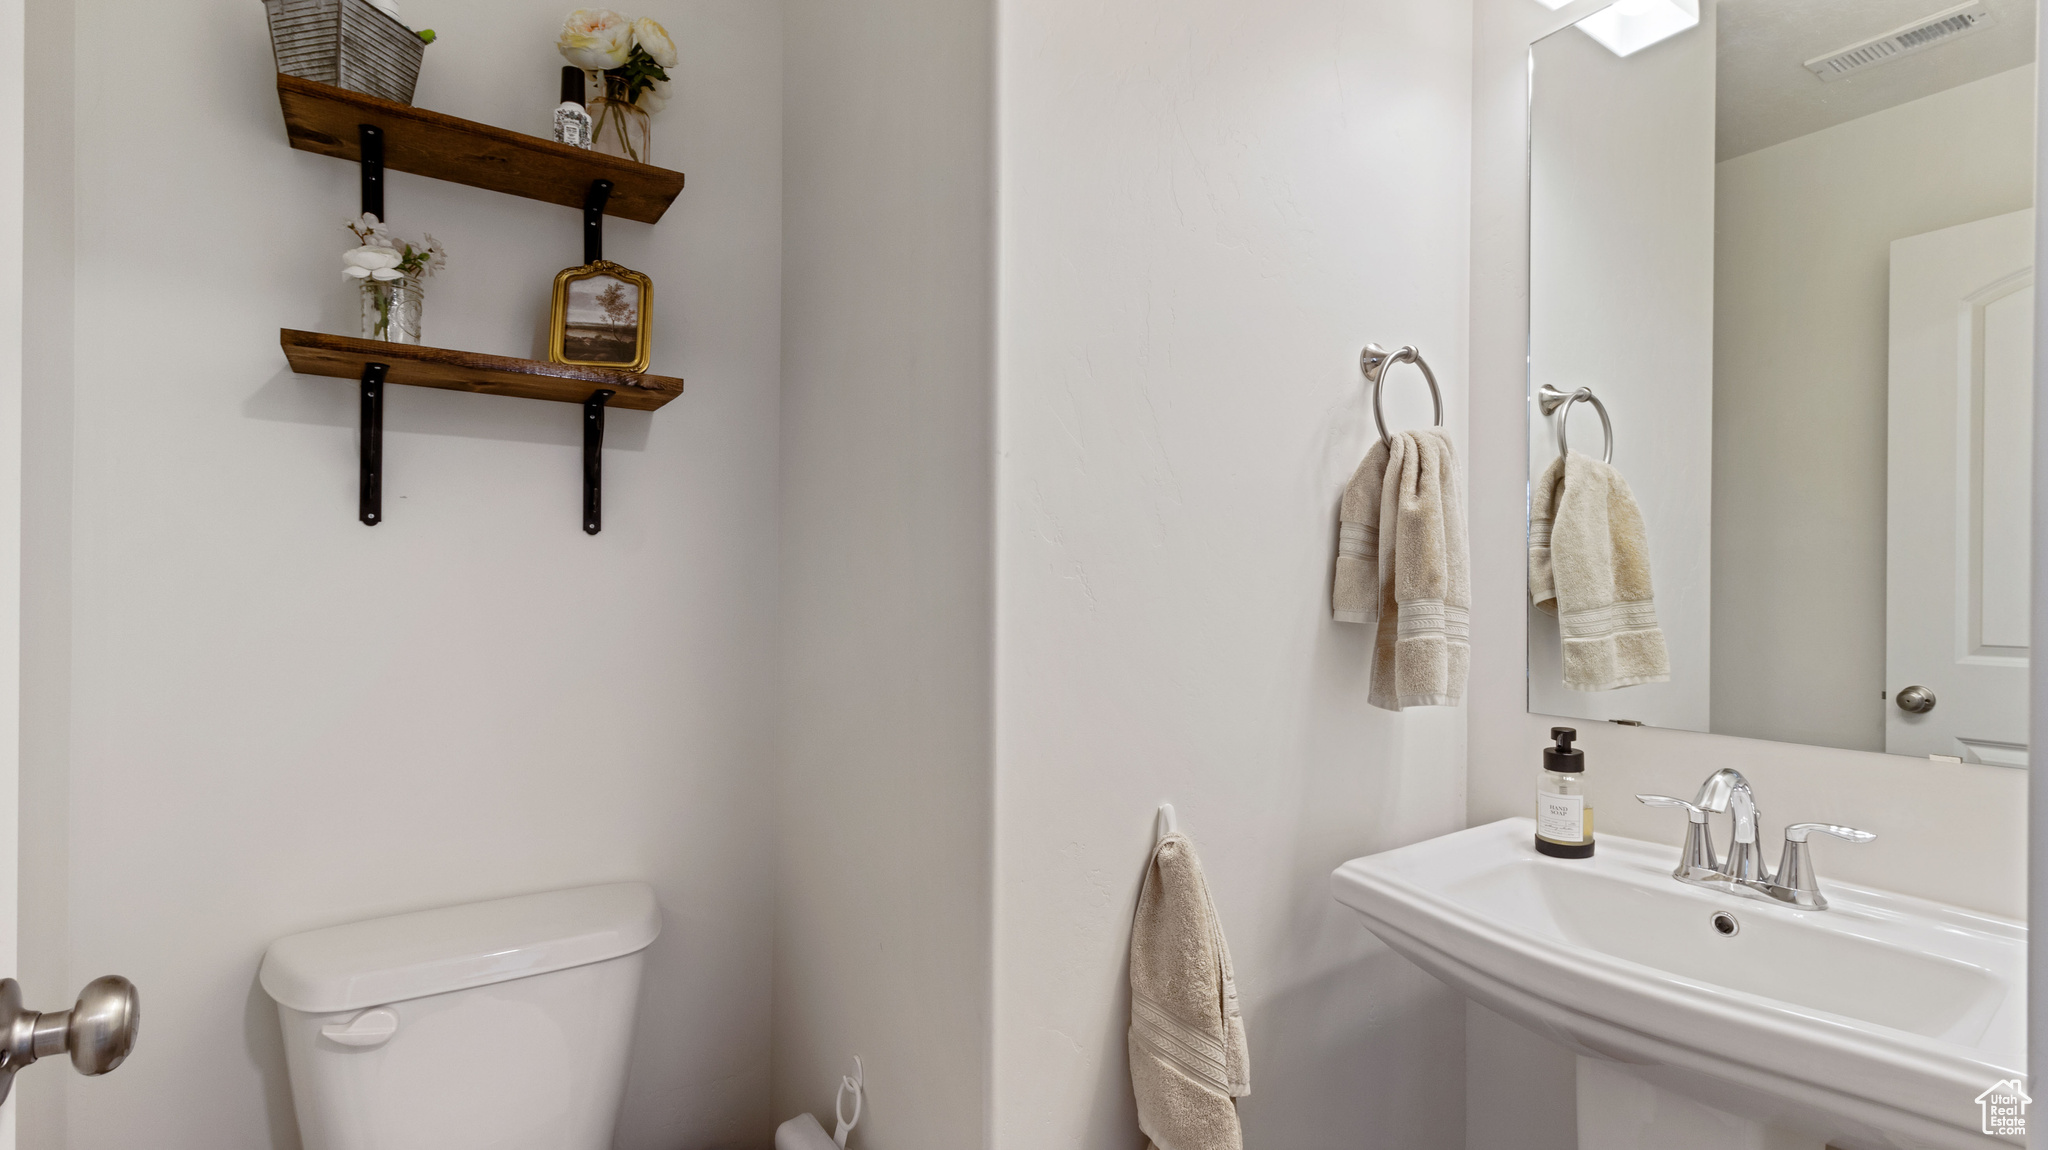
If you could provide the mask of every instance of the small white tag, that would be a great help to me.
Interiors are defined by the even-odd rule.
[[[1584,796],[1551,794],[1538,791],[1537,796],[1537,833],[1539,837],[1564,844],[1578,845],[1584,842]]]

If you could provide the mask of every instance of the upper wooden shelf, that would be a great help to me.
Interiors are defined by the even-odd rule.
[[[279,73],[277,87],[291,147],[359,162],[358,125],[373,124],[384,130],[385,167],[569,207],[582,207],[591,181],[602,178],[614,183],[605,211],[609,215],[649,223],[657,222],[684,186],[684,174]]]
[[[295,373],[359,379],[367,363],[387,364],[386,383],[410,385],[582,404],[597,387],[615,391],[608,407],[654,411],[683,393],[684,379],[559,364],[286,329],[281,329],[280,342]]]

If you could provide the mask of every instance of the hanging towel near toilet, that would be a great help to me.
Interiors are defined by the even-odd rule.
[[[1373,444],[1343,495],[1332,607],[1335,620],[1374,626],[1374,658],[1369,703],[1389,710],[1460,703],[1468,677],[1470,581],[1465,519],[1455,451],[1447,434],[1436,428],[1398,433]]]
[[[1132,1005],[1127,1050],[1141,1129],[1149,1138],[1151,1150],[1242,1150],[1243,1140],[1234,1099],[1249,1094],[1248,1049],[1227,945],[1190,839],[1172,831],[1158,840],[1145,877],[1132,930],[1129,975]]]
[[[1670,680],[1670,665],[1665,639],[1656,614],[1645,524],[1627,483],[1614,467],[1574,450],[1550,464],[1532,491],[1529,576],[1532,602],[1559,619],[1565,684],[1574,690],[1595,691]]]

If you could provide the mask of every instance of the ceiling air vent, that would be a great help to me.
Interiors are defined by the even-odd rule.
[[[1980,29],[1993,21],[1993,16],[1981,0],[1941,11],[1888,33],[1806,61],[1805,66],[1823,80],[1830,80],[1947,42]]]

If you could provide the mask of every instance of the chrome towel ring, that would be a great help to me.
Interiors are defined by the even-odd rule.
[[[1361,354],[1360,363],[1364,375],[1373,385],[1373,407],[1375,419],[1382,441],[1391,445],[1391,435],[1387,428],[1382,409],[1381,394],[1386,371],[1394,363],[1411,362],[1420,368],[1431,391],[1434,404],[1434,426],[1441,428],[1444,423],[1444,409],[1442,395],[1433,373],[1414,345],[1405,345],[1391,352],[1374,343],[1369,343]]]
[[[1561,456],[1568,452],[1567,426],[1571,405],[1581,401],[1590,402],[1602,421],[1604,437],[1603,463],[1612,464],[1614,436],[1611,420],[1605,406],[1589,387],[1582,387],[1568,393],[1546,384],[1539,389],[1538,396],[1541,409],[1546,415],[1557,412],[1557,432],[1558,448]]]

